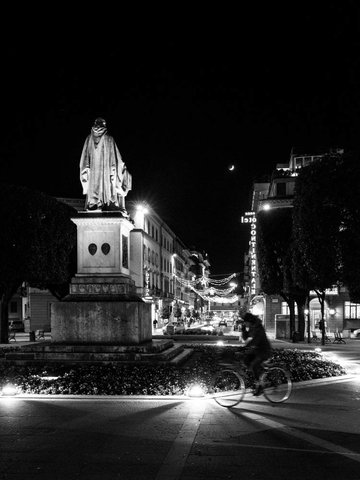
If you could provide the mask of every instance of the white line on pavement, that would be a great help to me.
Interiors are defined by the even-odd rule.
[[[247,412],[243,412],[242,415],[253,420],[273,429],[281,430],[285,433],[296,438],[300,439],[317,446],[328,450],[332,452],[349,458],[355,461],[360,462],[360,454],[352,451],[328,441],[314,436],[310,434],[300,431],[294,428],[266,418],[260,415],[253,413]]]
[[[194,400],[194,404],[187,417],[179,433],[173,443],[171,448],[162,465],[155,479],[156,480],[176,480],[180,479],[182,471],[192,446],[200,425],[201,420],[204,414],[207,402]]]

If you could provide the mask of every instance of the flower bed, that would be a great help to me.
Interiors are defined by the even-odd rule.
[[[10,383],[15,384],[22,393],[35,394],[69,394],[92,395],[181,395],[185,394],[190,385],[196,383],[200,385],[205,391],[209,391],[214,372],[220,368],[217,362],[222,361],[236,362],[236,353],[240,348],[230,346],[220,347],[215,345],[191,344],[185,346],[194,349],[195,353],[192,361],[182,367],[158,365],[88,365],[68,366],[64,365],[30,366],[11,366],[5,362],[0,364],[0,386]],[[274,361],[283,363],[290,372],[294,382],[318,378],[323,378],[347,374],[345,370],[341,365],[325,360],[319,353],[287,349],[277,349],[273,355]],[[253,383],[250,374],[247,379],[248,387]]]

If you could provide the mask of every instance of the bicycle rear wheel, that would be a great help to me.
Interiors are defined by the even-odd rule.
[[[244,381],[240,374],[234,370],[230,369],[224,369],[217,374],[214,379],[213,388],[214,392],[213,397],[218,404],[226,408],[230,408],[240,403],[244,396],[246,390]]]
[[[274,403],[280,403],[286,401],[290,396],[292,389],[292,383],[289,372],[280,367],[275,366],[267,369],[262,375],[260,380],[263,388],[263,393],[267,400]]]

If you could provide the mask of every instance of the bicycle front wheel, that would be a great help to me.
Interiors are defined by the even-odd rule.
[[[239,373],[234,370],[230,369],[224,369],[217,374],[214,379],[213,388],[214,392],[213,397],[218,404],[224,407],[229,408],[233,407],[240,403],[244,396],[245,392],[245,383],[242,377]]]
[[[273,403],[280,403],[286,401],[290,396],[292,389],[292,383],[289,372],[280,367],[275,366],[268,369],[263,373],[260,380],[263,387],[263,392],[266,399]]]

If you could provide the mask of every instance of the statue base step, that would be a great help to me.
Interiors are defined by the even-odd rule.
[[[185,348],[180,344],[175,345],[173,340],[153,340],[142,345],[137,346],[105,345],[77,344],[56,343],[45,341],[41,343],[22,346],[19,351],[6,353],[5,360],[18,365],[24,365],[44,363],[73,364],[124,364],[141,364],[145,365],[156,364],[166,364],[175,365],[180,364],[187,360],[192,354],[193,349]]]

